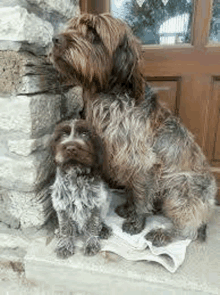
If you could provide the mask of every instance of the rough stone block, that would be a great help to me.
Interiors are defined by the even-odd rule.
[[[5,7],[14,7],[19,5],[23,7],[27,6],[27,4],[26,0],[9,0],[11,1],[5,0],[1,0],[0,4],[0,8]]]
[[[60,95],[50,95],[42,94],[40,95],[11,97],[10,99],[0,98],[0,129],[7,131],[19,131],[30,135],[30,137],[38,137],[51,132],[56,122],[60,120]]]
[[[6,94],[26,94],[45,93],[47,92],[52,93],[56,93],[57,89],[59,90],[59,85],[57,77],[57,73],[51,64],[50,65],[45,57],[36,57],[35,55],[25,52],[19,53],[12,51],[0,51],[0,92]]]
[[[43,9],[46,10],[52,10],[57,12],[65,17],[70,18],[74,16],[78,13],[79,13],[79,1],[77,0],[56,0],[58,1],[50,0],[29,0],[29,2],[37,5]]]
[[[60,95],[45,95],[41,94],[43,95],[39,95],[33,96],[30,100],[30,106],[32,122],[32,132],[33,136],[41,136],[47,133],[49,133],[53,130],[54,126],[60,119]]]
[[[49,142],[51,137],[49,134],[42,137],[35,139],[28,139],[12,140],[8,140],[8,148],[11,153],[22,156],[28,156],[34,152],[35,151],[39,151],[44,150],[49,146]]]
[[[47,167],[45,167],[45,163],[49,153],[41,151],[41,152],[35,154],[28,157],[19,157],[19,159],[14,159],[7,157],[0,157],[0,186],[4,188],[10,189],[14,189],[20,191],[24,191],[29,192],[35,189],[37,185],[38,185],[46,180],[50,171],[47,172]],[[38,172],[43,170],[40,177]],[[51,168],[49,165],[48,168],[50,170]]]
[[[13,190],[2,190],[0,193],[1,197],[7,200],[7,212],[8,216],[12,216],[15,219],[19,221],[21,228],[33,227],[33,226],[37,227],[41,227],[48,219],[50,215],[53,211],[48,187],[38,192],[20,192]],[[10,220],[3,221],[7,224]],[[2,213],[2,209],[0,206],[0,213]]]
[[[6,195],[0,192],[0,222],[2,222],[11,228],[13,228],[17,229],[20,227],[20,223],[19,219],[14,216],[11,215],[8,210],[9,210],[10,206],[9,198],[5,196]]]
[[[28,12],[25,8],[18,6],[13,7],[6,7],[0,8],[0,40],[16,41],[32,43],[37,43],[44,47],[46,46],[51,42],[54,31],[53,30],[53,26],[48,22],[43,20],[32,13],[28,13]]]
[[[0,92],[3,93],[15,93],[20,84],[22,80],[23,71],[22,70],[22,66],[23,62],[21,57],[18,53],[11,51],[2,51],[4,52],[0,52]]]

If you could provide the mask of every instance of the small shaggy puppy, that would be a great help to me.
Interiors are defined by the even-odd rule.
[[[52,198],[53,206],[57,213],[59,225],[59,239],[56,251],[58,256],[64,258],[74,254],[74,243],[77,236],[82,233],[86,239],[85,246],[85,255],[95,255],[100,249],[100,245],[99,238],[108,238],[111,231],[104,223],[104,219],[108,211],[110,198],[109,191],[104,183],[101,179],[100,174],[103,156],[102,144],[100,139],[88,125],[85,120],[75,120],[64,121],[56,126],[52,139],[52,150],[57,168],[55,181],[52,187]]]
[[[207,162],[199,146],[195,143],[192,135],[173,114],[158,101],[155,95],[148,90],[141,74],[140,65],[140,45],[128,26],[124,23],[108,14],[92,15],[86,14],[72,19],[64,32],[53,38],[53,49],[51,53],[51,59],[54,65],[68,83],[77,83],[82,86],[86,120],[91,124],[104,143],[105,152],[104,167],[105,178],[111,185],[124,187],[128,197],[126,204],[120,206],[115,210],[120,216],[126,218],[122,229],[131,234],[139,233],[144,227],[147,214],[151,214],[159,211],[170,220],[170,227],[165,229],[161,228],[150,232],[146,238],[152,240],[153,244],[159,246],[167,244],[177,237],[190,238],[196,238],[198,234],[205,236],[205,230],[211,208],[214,203],[216,191],[216,183],[210,172]]]

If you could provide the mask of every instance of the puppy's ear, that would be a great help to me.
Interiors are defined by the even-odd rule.
[[[101,139],[97,134],[93,133],[93,144],[95,152],[94,167],[97,170],[102,171],[102,169],[104,158],[104,147]]]
[[[57,143],[59,138],[61,134],[60,133],[60,129],[61,123],[65,120],[60,120],[55,127],[55,128],[52,135],[51,135],[48,145],[49,150],[50,154],[54,157],[55,156],[56,148]]]
[[[56,142],[54,132],[51,136],[51,138],[50,138],[48,146],[49,152],[51,155],[52,156],[54,157],[55,156],[56,146]]]

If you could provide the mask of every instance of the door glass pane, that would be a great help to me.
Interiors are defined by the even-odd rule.
[[[213,5],[212,18],[210,28],[210,42],[213,43],[219,43],[220,41],[220,0],[215,0],[213,1]]]
[[[166,45],[190,43],[191,39],[191,27],[193,15],[193,0],[111,0],[111,12],[114,17],[119,18],[127,22],[131,27],[136,36],[140,38],[144,44],[157,44]]]

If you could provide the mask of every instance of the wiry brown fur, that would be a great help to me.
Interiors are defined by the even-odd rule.
[[[75,244],[78,234],[83,234],[86,239],[85,250],[85,255],[94,255],[101,249],[99,238],[107,238],[111,234],[111,230],[104,222],[109,206],[109,201],[111,192],[101,178],[100,173],[103,158],[102,156],[103,150],[101,142],[99,138],[85,120],[70,120],[62,122],[56,126],[51,142],[52,152],[57,167],[55,181],[51,188],[51,193],[53,206],[57,214],[59,225],[59,237],[56,252],[59,257],[64,258],[74,254]]]
[[[195,142],[192,135],[170,111],[164,107],[150,91],[146,90],[140,70],[140,46],[130,29],[122,22],[107,14],[97,15],[90,15],[86,14],[71,20],[66,30],[54,39],[54,47],[52,53],[52,59],[55,66],[67,79],[82,85],[84,91],[85,115],[103,141],[105,149],[104,174],[109,183],[118,186],[124,186],[127,191],[128,197],[127,203],[117,208],[117,213],[126,219],[123,225],[123,230],[132,234],[140,232],[144,227],[146,215],[159,210],[172,221],[172,227],[166,230],[161,230],[152,231],[146,238],[151,239],[156,246],[168,243],[176,236],[195,238],[198,230],[204,232],[209,213],[215,198],[216,188],[215,180],[209,171],[209,167],[201,150]]]

